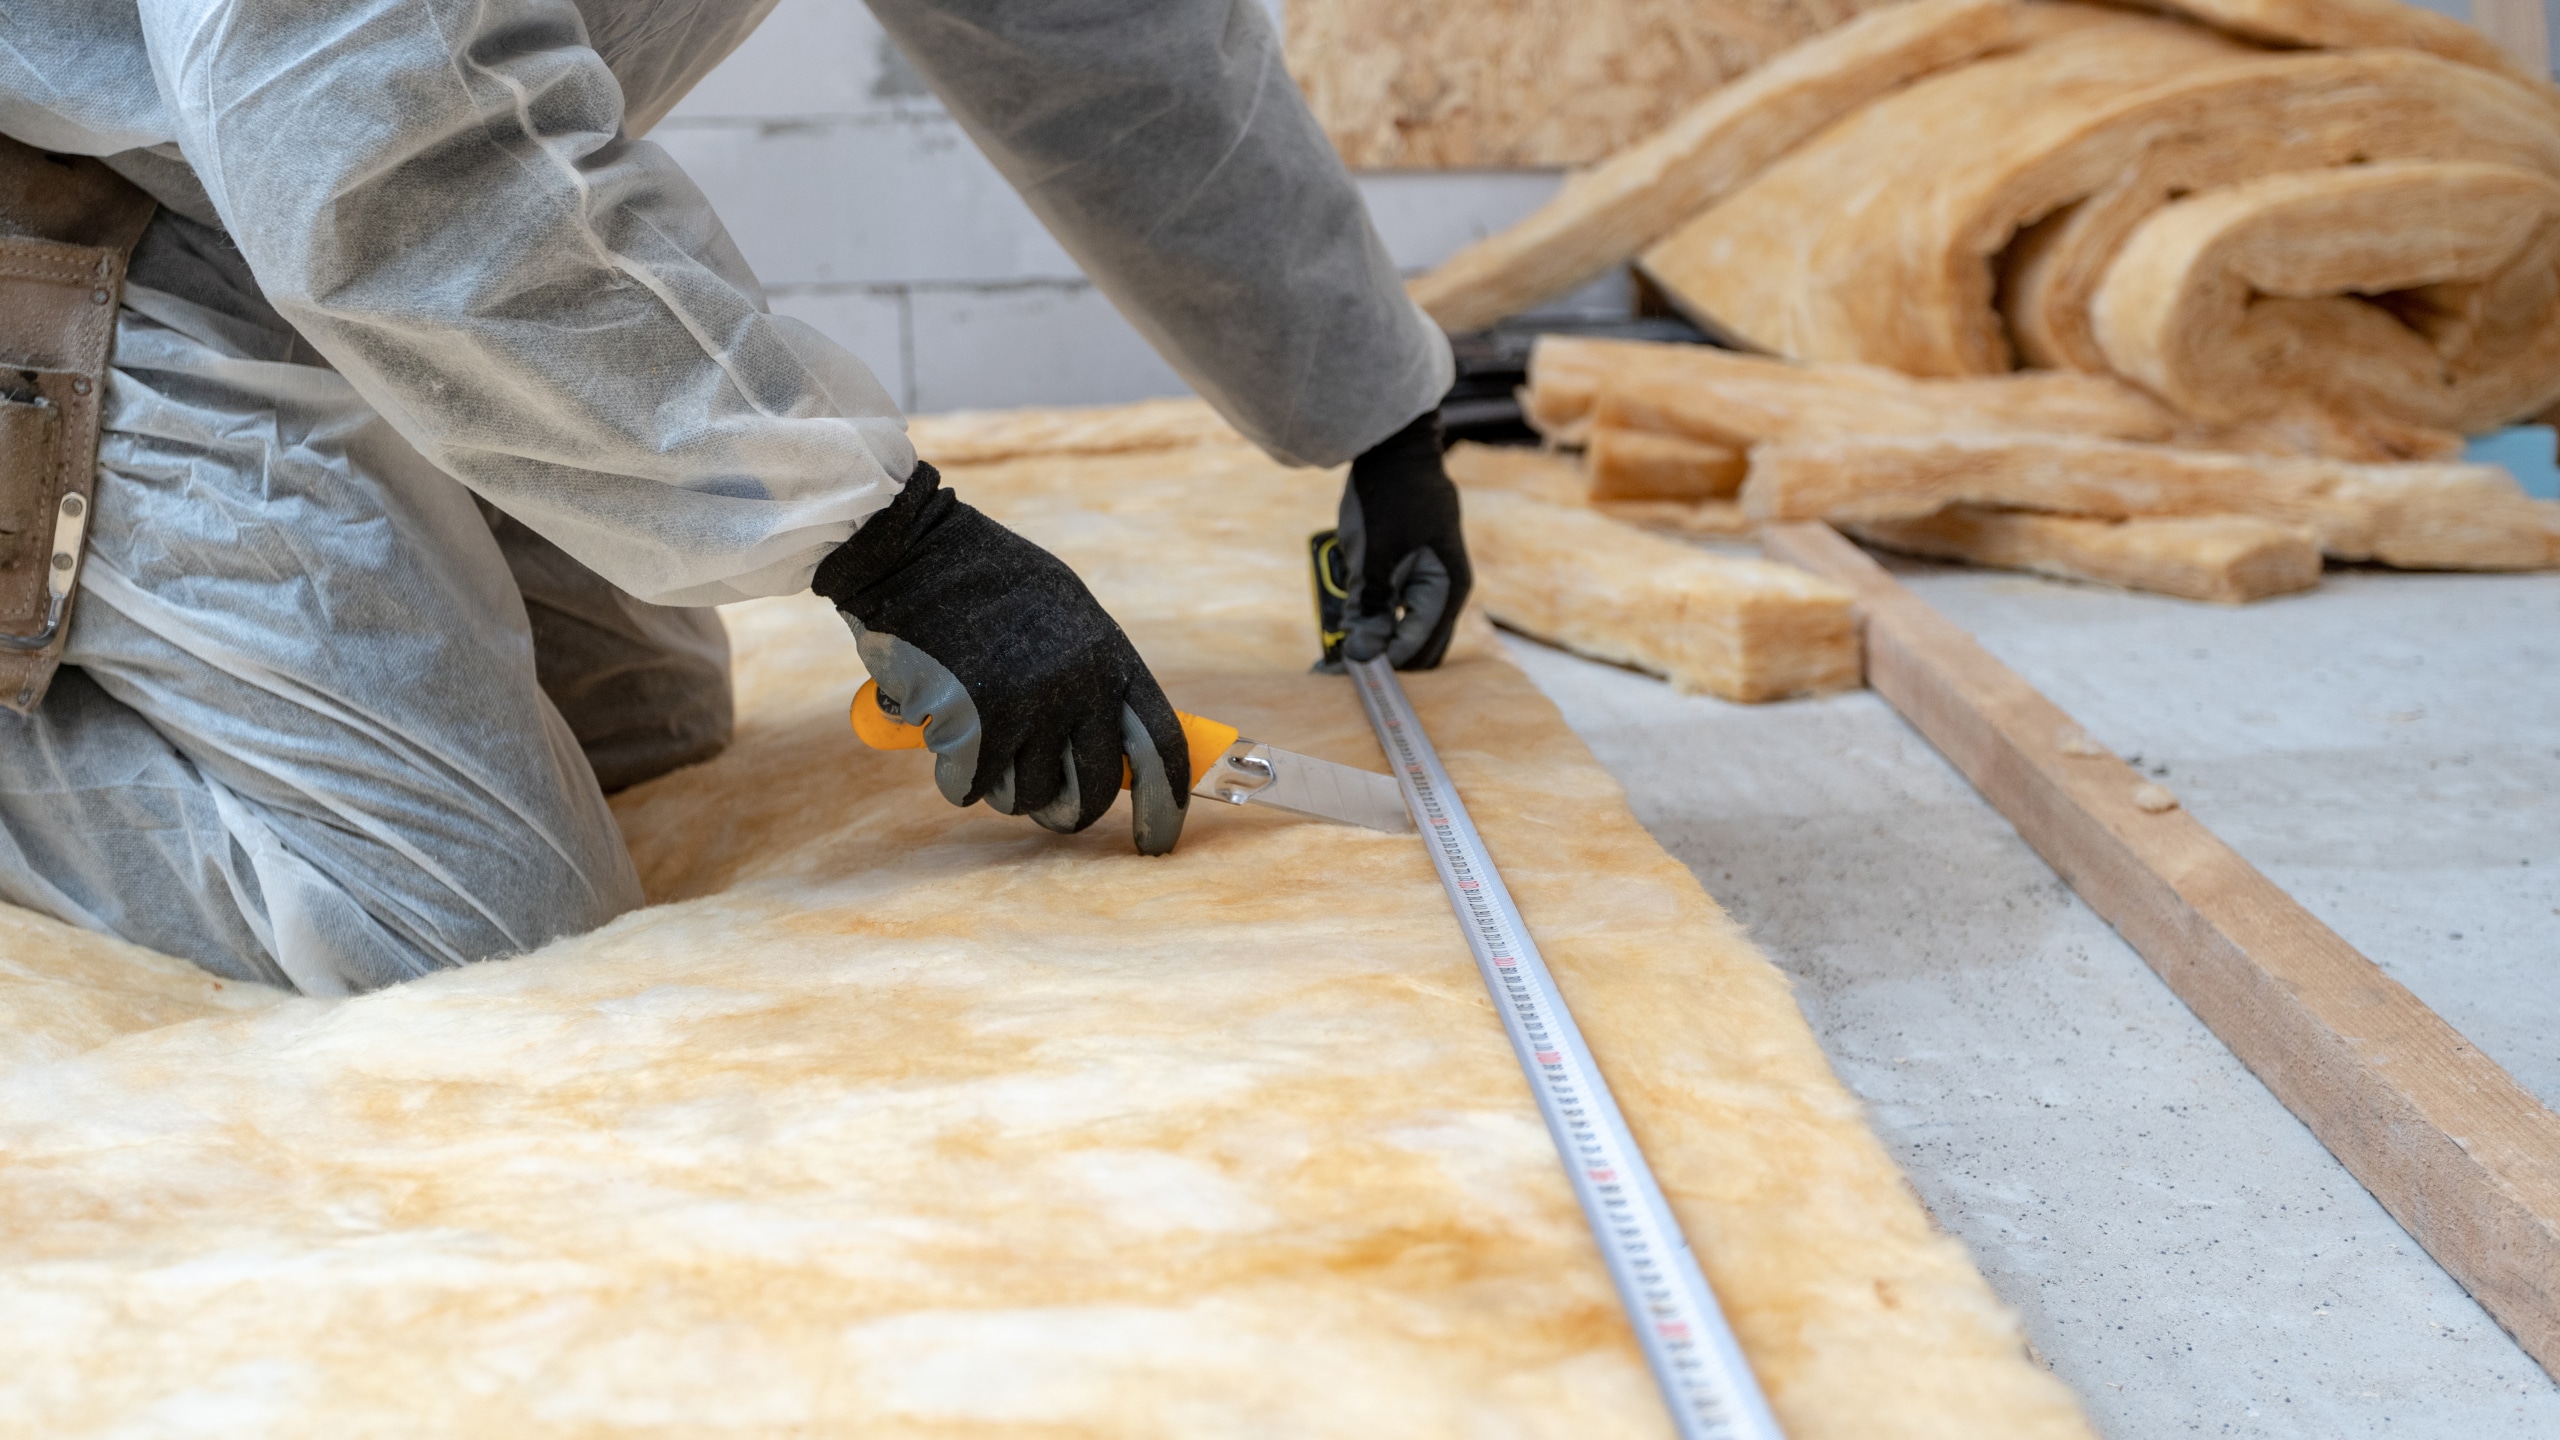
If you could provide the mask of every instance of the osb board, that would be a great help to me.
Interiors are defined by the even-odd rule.
[[[115,1024],[91,1002],[135,957],[34,921],[0,934],[25,982],[9,1013],[28,1032],[64,1019],[61,1045],[15,1045],[0,1088],[0,1431],[62,1437],[166,1429],[188,1415],[256,1436],[441,1435],[1648,1436],[1669,1433],[1541,1125],[1420,847],[1412,840],[1203,805],[1173,857],[1135,858],[1122,811],[1074,839],[938,800],[921,756],[863,751],[843,718],[860,673],[836,618],[805,597],[736,608],[741,726],[727,755],[629,794],[617,808],[656,905],[586,938],[351,1001],[274,999],[243,1015],[160,973]],[[2084,1436],[2086,1428],[1952,1241],[1936,1234],[1826,1065],[1777,972],[1629,815],[1619,791],[1524,677],[1482,645],[1410,685],[1793,1436]],[[1178,703],[1321,756],[1381,763],[1344,681],[1312,676],[1302,536],[1328,519],[1339,480],[1281,469],[1237,446],[953,469],[954,486],[1064,554],[1125,620]]]
[[[1290,0],[1285,8],[1288,64],[1321,124],[1352,168],[1362,169],[1576,166],[1594,164],[1665,125],[1679,109],[1782,50],[1887,0],[1312,0]]]

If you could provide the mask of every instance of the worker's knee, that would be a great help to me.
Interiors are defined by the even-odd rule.
[[[718,754],[729,742],[733,721],[730,655],[725,626],[711,608],[661,606],[639,601],[611,584],[532,529],[483,503],[483,514],[522,596],[533,642],[539,685],[577,739],[603,790],[616,791]]]
[[[577,737],[602,789],[610,793],[710,758],[727,747],[733,731],[733,696],[726,631],[716,613],[708,608],[645,607],[629,601],[629,622],[621,633],[608,637],[609,663],[599,663],[597,635],[591,630],[579,636],[586,648],[556,644],[564,627],[537,613],[534,632],[544,688]]]
[[[520,955],[557,940],[596,929],[643,903],[636,876],[613,834],[596,843],[561,844],[563,837],[521,824],[498,823],[477,836],[459,837],[440,854],[401,854],[358,837],[310,835],[294,824],[273,825],[244,838],[255,880],[262,932],[274,969],[304,994],[361,993],[447,969]]]
[[[242,738],[240,749],[260,756],[260,768],[243,772],[225,755],[184,755],[157,729],[78,666],[64,668],[36,715],[0,717],[0,897],[190,960],[216,974],[330,995],[366,991],[441,969],[518,954],[601,925],[643,903],[638,882],[609,811],[575,767],[574,745],[554,720],[522,738],[548,785],[474,786],[426,764],[394,768],[383,753],[340,747],[330,766],[296,766]],[[92,630],[114,620],[104,607],[91,607]]]

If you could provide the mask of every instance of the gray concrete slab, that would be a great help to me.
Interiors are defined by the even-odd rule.
[[[1976,571],[1904,565],[1907,583],[2083,722],[2092,735],[2176,790],[2193,813],[2550,1103],[2560,1103],[2560,574],[2508,576],[2333,572],[2318,591],[2244,607],[2208,606]]]
[[[1673,694],[1656,680],[1514,639],[1512,650],[1610,768],[1629,782],[1635,811],[1790,973],[1822,1043],[1941,1223],[1967,1243],[2046,1359],[2110,1436],[2560,1435],[2560,1391],[1927,744],[1871,693],[1753,708]],[[2545,1095],[2553,1093],[2560,823],[2549,798],[2560,786],[2560,578],[2339,574],[2311,597],[2234,611],[1978,572],[1904,567],[1915,585],[2112,745],[2140,755],[2207,822]]]

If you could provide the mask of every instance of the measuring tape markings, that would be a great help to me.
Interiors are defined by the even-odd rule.
[[[1515,1049],[1679,1433],[1688,1440],[1778,1440],[1780,1432],[1698,1265],[1481,839],[1387,662],[1348,662],[1361,698],[1421,829]]]

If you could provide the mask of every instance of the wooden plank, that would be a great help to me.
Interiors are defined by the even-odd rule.
[[[1765,527],[1763,550],[1846,586],[1859,597],[1870,684],[1937,747],[2385,1207],[2550,1372],[2560,1377],[2560,1116],[2129,766],[2092,744],[2071,718],[1828,526],[1815,523]]]

